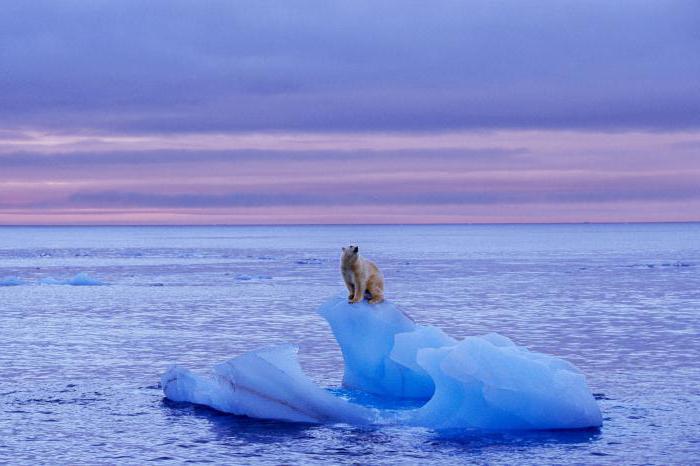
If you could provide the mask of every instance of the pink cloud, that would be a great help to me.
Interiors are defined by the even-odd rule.
[[[118,135],[102,137],[100,150],[85,151],[79,136],[50,136],[42,147],[56,147],[56,137],[65,151],[0,152],[0,223],[354,223],[629,221],[698,220],[700,158],[694,145],[681,142],[700,140],[700,133],[588,133],[561,131],[511,131],[507,132],[388,135],[288,135],[276,141],[274,134],[191,136],[189,150],[167,149],[177,138],[150,136],[148,149],[126,150],[133,141]],[[17,134],[4,135],[18,141]]]

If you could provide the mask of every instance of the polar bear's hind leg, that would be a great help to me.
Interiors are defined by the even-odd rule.
[[[383,291],[383,281],[380,277],[372,276],[368,282],[368,290],[371,295],[371,299],[369,301],[370,304],[375,304],[380,303],[384,300]]]

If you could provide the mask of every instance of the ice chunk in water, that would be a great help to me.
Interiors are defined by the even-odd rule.
[[[349,304],[344,296],[340,296],[327,301],[318,311],[329,323],[343,354],[345,365],[343,384],[347,387],[389,397],[402,398],[430,398],[434,390],[434,384],[429,374],[415,363],[415,354],[418,348],[439,346],[455,342],[437,329],[432,330],[418,325],[405,313],[388,301],[378,304],[369,304],[365,301],[359,303]],[[399,339],[399,345],[395,347],[395,337],[402,335]]]
[[[85,273],[80,272],[73,277],[67,280],[67,284],[75,286],[93,286],[106,285],[107,283],[89,276]]]
[[[96,286],[107,285],[107,283],[91,277],[84,272],[80,272],[71,278],[62,280],[57,279],[50,277],[45,278],[40,281],[41,284],[46,285],[61,285],[84,286]]]
[[[333,396],[313,383],[302,371],[296,358],[296,348],[288,345],[269,348],[245,354],[215,367],[213,378],[201,377],[179,367],[172,367],[162,378],[163,391],[169,399],[207,405],[225,412],[259,418],[313,423],[340,422],[355,424],[399,422],[436,429],[556,429],[598,427],[602,422],[600,410],[587,385],[584,375],[570,363],[558,358],[530,351],[497,334],[468,337],[458,342],[435,327],[417,325],[410,317],[388,301],[374,306],[367,303],[347,304],[345,297],[337,297],[324,304],[318,311],[329,322],[341,348],[345,362],[344,383],[347,387],[379,395],[390,401],[380,412],[359,406]],[[390,400],[397,398],[413,398],[429,400],[422,407],[397,413]]]
[[[455,346],[435,349],[423,349],[418,352],[418,363],[432,376],[436,386],[435,394],[429,402],[415,412],[412,423],[440,429],[447,428],[515,429],[561,429],[597,427],[603,423],[598,405],[587,386],[585,377],[576,367],[564,360],[551,356],[530,351],[523,347],[517,346],[507,338],[496,334],[489,335],[468,337]]]
[[[23,285],[25,282],[21,279],[19,277],[13,276],[6,276],[8,277],[0,278],[0,286],[16,286]]]
[[[468,337],[461,341],[451,338],[435,327],[416,325],[406,314],[388,301],[375,306],[366,303],[348,304],[344,298],[338,297],[324,304],[318,312],[329,321],[341,349],[345,362],[344,385],[388,397],[431,398],[426,405],[402,417],[407,422],[432,428],[543,429],[596,427],[602,424],[600,409],[587,386],[584,375],[567,361],[519,347],[506,337],[496,334]]]
[[[296,358],[296,347],[289,345],[281,345],[244,354],[216,366],[213,378],[199,376],[181,367],[173,366],[162,376],[161,383],[165,394],[169,399],[206,405],[225,412],[257,418],[300,422],[366,424],[372,422],[375,416],[374,411],[348,402],[331,394],[318,386],[304,374]]]

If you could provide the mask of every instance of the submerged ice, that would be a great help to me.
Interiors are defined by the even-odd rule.
[[[301,371],[293,345],[274,347],[245,354],[215,367],[213,377],[201,377],[175,365],[162,376],[163,391],[169,399],[207,405],[225,412],[259,418],[314,423],[335,422],[362,424],[376,422],[396,422],[438,429],[560,429],[598,427],[602,422],[600,410],[586,383],[585,377],[575,366],[560,358],[530,351],[497,334],[474,336],[456,340],[435,327],[416,324],[408,315],[388,301],[374,306],[367,303],[348,304],[343,296],[327,301],[318,311],[329,323],[342,351],[345,364],[343,383],[347,388],[371,393],[387,399],[406,398],[426,400],[420,408],[385,415],[334,396],[316,385]]]

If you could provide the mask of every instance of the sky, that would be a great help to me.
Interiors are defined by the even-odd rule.
[[[587,0],[281,1],[119,0],[4,0],[0,23],[0,224],[217,224],[607,222],[700,221],[700,3],[695,0]]]

